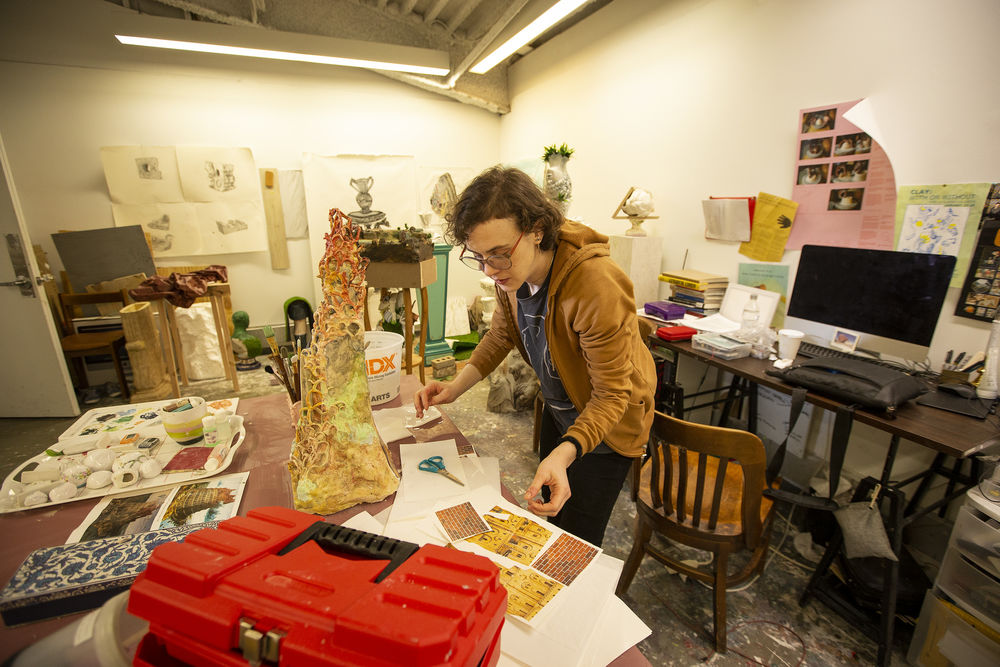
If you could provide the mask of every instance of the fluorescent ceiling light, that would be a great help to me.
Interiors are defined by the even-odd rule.
[[[484,74],[552,26],[589,0],[559,0],[548,10],[476,64],[469,71],[476,74]]]
[[[450,69],[444,68],[402,63],[284,51],[224,45],[218,44],[163,39],[116,34],[115,36],[121,44],[209,53],[233,55],[291,61],[298,61],[331,65],[404,72],[429,75],[446,76]]]

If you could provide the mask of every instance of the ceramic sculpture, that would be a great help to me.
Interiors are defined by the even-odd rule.
[[[544,193],[556,202],[563,214],[567,213],[572,195],[572,183],[567,168],[567,163],[574,151],[564,143],[559,146],[553,145],[545,147],[542,159],[545,163],[544,180]]]
[[[289,466],[295,509],[325,515],[362,503],[379,501],[396,491],[399,481],[387,448],[377,434],[371,411],[365,364],[365,343],[362,323],[363,303],[366,294],[365,271],[368,261],[360,256],[358,241],[360,228],[339,210],[330,210],[331,231],[326,237],[326,249],[319,265],[319,275],[323,288],[323,299],[316,313],[312,342],[302,356],[302,401]]]

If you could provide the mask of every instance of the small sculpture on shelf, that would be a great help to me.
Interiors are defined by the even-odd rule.
[[[564,143],[559,146],[553,145],[545,147],[542,158],[545,162],[544,183],[544,191],[547,196],[556,202],[563,214],[567,212],[572,196],[572,182],[567,170],[567,162],[575,151]]]
[[[625,232],[626,236],[643,237],[647,236],[646,232],[641,226],[646,219],[658,219],[659,216],[651,215],[654,210],[654,206],[651,193],[643,189],[631,187],[612,215],[612,219],[628,219],[631,223],[631,228]]]
[[[232,336],[234,353],[237,357],[236,362],[237,370],[245,371],[259,368],[260,364],[256,359],[262,352],[262,342],[247,331],[249,324],[249,314],[245,311],[235,311],[232,316],[234,328]]]

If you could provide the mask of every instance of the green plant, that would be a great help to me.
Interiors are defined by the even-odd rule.
[[[574,149],[568,147],[568,146],[565,142],[559,146],[553,145],[544,148],[543,160],[548,162],[550,157],[554,155],[561,155],[568,159],[572,156]]]

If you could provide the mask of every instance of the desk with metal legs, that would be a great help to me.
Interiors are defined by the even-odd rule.
[[[860,408],[855,409],[852,420],[888,433],[890,439],[879,480],[882,487],[893,491],[890,533],[897,553],[901,547],[901,530],[921,516],[937,510],[943,514],[949,504],[978,482],[981,466],[975,455],[986,450],[1000,451],[1000,429],[994,415],[982,420],[911,402],[897,408],[894,418]],[[661,407],[681,412],[723,401],[723,417],[744,398],[749,400],[748,430],[755,430],[757,386],[763,386],[787,394],[793,393],[793,386],[765,373],[772,367],[772,362],[749,357],[732,360],[720,359],[693,348],[690,342],[664,341],[654,335],[649,337],[651,349],[663,359],[664,370],[658,395]],[[683,356],[712,366],[732,375],[729,386],[685,396],[676,380],[678,364]],[[898,565],[886,559],[887,581],[884,609],[889,610],[875,626],[864,626],[876,633],[873,637],[879,644],[879,664],[887,664],[891,647],[892,625],[889,621],[894,615]],[[900,481],[891,481],[892,469],[903,438],[936,452],[934,462],[925,470]],[[840,544],[839,539],[834,539],[802,596],[800,603],[804,604],[814,594],[840,613],[839,602],[822,589],[822,580]],[[920,504],[935,474],[949,481],[943,498],[924,507]],[[809,391],[805,401],[835,412],[844,403]],[[684,400],[717,391],[726,392],[722,397],[708,403],[684,406]],[[903,495],[900,489],[917,482],[917,487],[904,510],[899,504]],[[963,472],[965,460],[970,460],[969,471]],[[946,465],[946,458],[953,459],[952,465]]]

